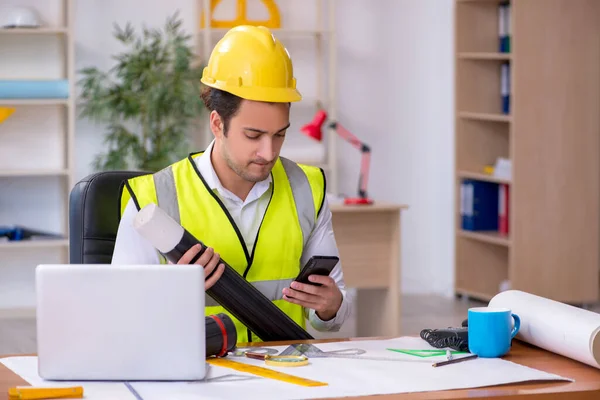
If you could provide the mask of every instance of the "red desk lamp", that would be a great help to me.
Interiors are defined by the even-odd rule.
[[[361,166],[358,190],[358,197],[353,197],[345,198],[344,204],[373,204],[373,200],[367,197],[367,188],[370,158],[370,147],[362,142],[337,122],[330,122],[328,127],[335,130],[337,134],[350,143],[354,147],[360,150],[362,154]],[[322,141],[322,127],[327,117],[327,113],[323,110],[319,110],[311,122],[303,126],[301,130],[304,134],[318,141]]]

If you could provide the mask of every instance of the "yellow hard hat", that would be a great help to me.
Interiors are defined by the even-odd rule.
[[[296,88],[296,80],[293,74],[293,68],[291,58],[287,50],[279,40],[278,41],[267,27],[242,25],[230,29],[216,45],[212,52],[207,65],[204,69],[201,81],[205,85],[228,92],[244,99],[269,102],[293,102],[301,100],[302,96]]]

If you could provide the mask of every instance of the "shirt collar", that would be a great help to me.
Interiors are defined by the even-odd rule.
[[[200,173],[211,190],[216,190],[223,195],[232,196],[232,193],[222,185],[215,171],[211,161],[211,155],[214,145],[214,139],[213,139],[202,155],[203,156],[193,157],[195,163]],[[270,173],[264,181],[256,182],[246,200],[247,202],[254,198],[257,198],[261,196],[270,188],[272,181],[272,177]]]

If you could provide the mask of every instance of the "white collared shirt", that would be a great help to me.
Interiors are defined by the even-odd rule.
[[[208,147],[202,157],[196,157],[195,162],[200,173],[204,178],[207,184],[224,204],[234,220],[244,239],[247,249],[252,249],[262,220],[268,204],[272,188],[272,180],[271,176],[253,186],[246,199],[242,200],[224,187],[218,178],[209,157],[213,147],[214,140]],[[130,200],[127,205],[122,217],[118,230],[111,264],[160,264],[160,256],[154,247],[133,228],[132,221],[137,212],[134,202]],[[332,225],[332,215],[326,197],[315,227],[304,248],[301,260],[301,265],[305,265],[312,255],[339,256]],[[339,331],[340,327],[348,318],[351,313],[351,300],[346,290],[340,261],[330,275],[335,281],[343,296],[342,304],[336,315],[332,320],[326,321],[321,320],[312,309],[308,311],[308,319],[313,328],[319,331]]]

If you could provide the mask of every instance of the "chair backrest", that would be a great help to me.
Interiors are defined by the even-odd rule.
[[[108,171],[91,174],[79,181],[70,192],[69,205],[69,264],[110,264],[112,258],[116,236],[120,219],[120,194],[124,180],[149,173],[138,171]]]

